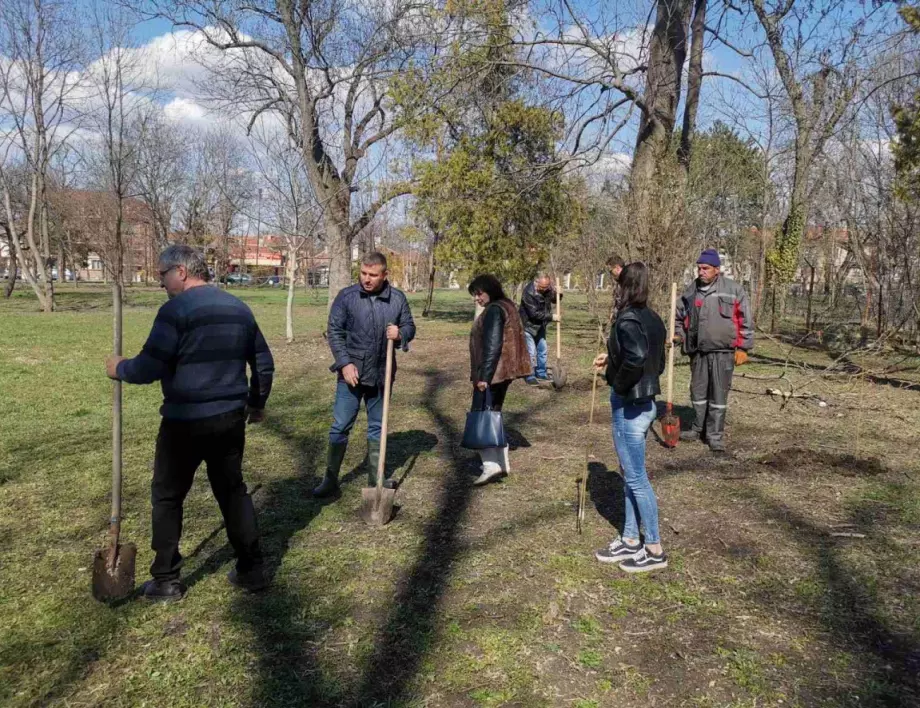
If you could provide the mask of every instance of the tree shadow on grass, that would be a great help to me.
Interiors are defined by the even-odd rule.
[[[386,478],[395,477],[400,485],[407,478],[414,468],[419,456],[434,449],[438,442],[438,437],[431,433],[420,430],[394,432],[388,435],[386,457]],[[356,466],[341,478],[341,483],[346,484],[359,479],[363,479],[367,471],[366,465],[367,461],[366,457]]]
[[[449,468],[435,512],[424,528],[424,542],[413,567],[401,582],[391,611],[365,667],[356,705],[365,706],[380,704],[401,705],[406,698],[410,683],[434,640],[440,602],[445,592],[461,547],[458,537],[461,523],[466,516],[474,489],[464,474],[465,460],[452,453]],[[437,405],[437,393],[451,382],[445,373],[428,370],[423,405],[434,420],[438,436],[450,451],[454,451],[462,433],[454,423]]]
[[[758,503],[765,517],[786,527],[793,542],[812,560],[824,590],[815,600],[813,608],[840,648],[858,655],[860,660],[853,665],[863,685],[854,690],[853,686],[842,689],[836,705],[853,703],[854,695],[860,694],[860,705],[898,706],[920,705],[920,637],[916,631],[893,630],[880,605],[873,578],[864,576],[846,562],[842,550],[849,541],[827,537],[825,530],[798,512],[756,490],[747,490],[746,495]],[[853,508],[850,517],[856,527],[873,518],[878,509],[872,504],[860,503]],[[872,535],[878,535],[880,544],[888,532],[886,525],[877,520],[871,524]],[[759,599],[770,604],[772,612],[785,607],[783,600],[765,595]]]

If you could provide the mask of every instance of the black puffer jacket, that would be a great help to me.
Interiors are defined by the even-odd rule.
[[[537,291],[534,282],[530,282],[524,289],[519,309],[525,332],[536,338],[544,336],[547,324],[552,322],[553,306],[556,296],[556,292],[553,286],[542,292]]]
[[[620,311],[607,343],[608,359],[606,374],[607,383],[628,403],[636,403],[651,399],[660,393],[659,377],[664,370],[666,331],[661,318],[650,308],[637,308],[627,307]]]
[[[405,295],[386,281],[383,287],[373,298],[358,284],[352,285],[340,291],[334,300],[327,323],[327,336],[329,345],[335,360],[330,370],[337,372],[350,363],[356,365],[361,385],[382,385],[385,377],[386,345],[386,328],[389,323],[397,324],[401,337],[395,344],[405,351],[415,335],[416,329]],[[393,371],[395,375],[396,365],[394,356]]]

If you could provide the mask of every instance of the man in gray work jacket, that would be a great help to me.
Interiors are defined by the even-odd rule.
[[[721,453],[725,451],[723,435],[728,398],[734,367],[744,363],[753,345],[753,324],[747,295],[739,284],[720,274],[721,260],[715,248],[702,251],[697,263],[698,277],[678,300],[675,327],[675,332],[691,362],[691,402],[696,416],[690,430],[681,433],[681,440],[687,441],[706,440],[712,452]]]
[[[356,420],[363,400],[367,411],[367,469],[369,485],[375,485],[380,446],[387,339],[405,351],[415,335],[415,326],[405,295],[387,282],[387,261],[383,254],[376,252],[366,255],[361,264],[359,282],[340,291],[333,302],[327,324],[327,338],[335,361],[329,369],[338,375],[332,425],[330,429],[326,471],[323,481],[312,491],[315,497],[328,497],[339,490],[339,473],[345,454],[350,432]],[[393,481],[387,479],[387,487],[394,488]]]

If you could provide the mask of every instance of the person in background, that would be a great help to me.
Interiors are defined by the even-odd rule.
[[[272,385],[274,366],[271,352],[249,307],[230,293],[207,285],[209,274],[203,255],[187,245],[173,244],[159,255],[159,278],[170,299],[160,307],[147,340],[138,356],[131,359],[112,355],[105,360],[108,377],[135,385],[161,381],[164,400],[160,410],[162,417],[156,444],[152,485],[152,549],[156,554],[151,567],[152,580],[144,584],[144,598],[153,601],[175,601],[183,599],[187,588],[179,579],[182,560],[179,547],[183,524],[183,505],[201,461],[205,461],[210,485],[224,519],[227,535],[237,559],[227,578],[233,585],[253,592],[265,588],[269,581],[264,571],[255,509],[241,473],[247,423],[261,423]],[[247,364],[251,375],[247,382]]]
[[[339,492],[339,476],[351,432],[363,401],[367,412],[367,473],[369,486],[375,486],[380,449],[387,339],[405,351],[417,332],[405,294],[387,282],[388,266],[385,255],[374,251],[363,258],[360,268],[359,282],[340,291],[334,301],[328,317],[327,336],[334,362],[330,368],[337,376],[333,421],[329,434],[326,471],[322,481],[313,491],[313,496],[323,498]],[[387,479],[384,486],[395,489],[395,480]],[[396,364],[394,356],[393,373],[395,378]]]
[[[713,453],[725,453],[724,430],[728,398],[735,366],[745,363],[753,346],[753,323],[748,298],[741,285],[720,273],[721,263],[718,252],[712,248],[703,251],[697,261],[698,276],[678,300],[674,335],[690,358],[691,372],[690,396],[695,415],[691,429],[681,433],[680,439],[687,442],[705,439]]]
[[[619,564],[621,569],[632,574],[666,568],[669,561],[660,543],[657,501],[646,471],[646,434],[656,417],[655,397],[660,393],[659,378],[664,369],[667,334],[661,318],[648,306],[649,282],[647,267],[641,263],[631,263],[625,267],[620,277],[620,294],[617,319],[608,339],[607,352],[595,358],[594,366],[606,369],[606,379],[611,389],[610,400],[612,411],[613,439],[624,480],[625,504],[625,520],[622,534],[612,540],[608,547],[597,551],[594,556],[601,562]],[[644,531],[644,543],[640,536],[640,521]]]
[[[616,254],[607,259],[606,264],[612,280],[612,292],[611,313],[609,321],[609,326],[613,327],[617,314],[617,303],[619,292],[619,277],[623,270],[625,263],[623,259]]]
[[[475,320],[470,335],[470,377],[473,384],[472,410],[484,409],[487,389],[491,392],[492,409],[500,411],[510,384],[514,379],[529,376],[532,371],[521,319],[516,311],[514,303],[507,298],[499,281],[492,275],[479,275],[470,282],[468,290],[478,305],[484,309]],[[480,486],[510,471],[508,446],[502,448],[488,448],[479,451],[482,462],[482,473],[473,483]]]
[[[533,373],[525,379],[528,384],[536,385],[541,381],[548,381],[547,366],[548,347],[546,337],[547,324],[557,319],[553,312],[553,306],[556,296],[556,291],[548,274],[541,273],[524,288],[519,309],[520,317],[523,323],[526,343],[531,362]]]

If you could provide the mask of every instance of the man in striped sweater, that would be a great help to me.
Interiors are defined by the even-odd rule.
[[[236,568],[227,575],[232,584],[254,592],[267,586],[263,565],[255,510],[241,473],[246,423],[260,423],[271,388],[274,369],[273,357],[249,307],[231,294],[208,285],[207,263],[199,252],[187,245],[170,245],[159,257],[159,278],[170,299],[159,310],[142,351],[133,359],[111,356],[106,360],[107,376],[127,383],[148,384],[160,380],[163,392],[162,419],[157,439],[152,486],[152,548],[156,554],[151,569],[152,580],[144,585],[145,598],[156,601],[180,601],[187,590],[179,579],[182,557],[179,551],[184,501],[200,463],[205,461],[210,485],[224,517],[228,538],[237,556]],[[247,364],[252,374],[247,381]]]

